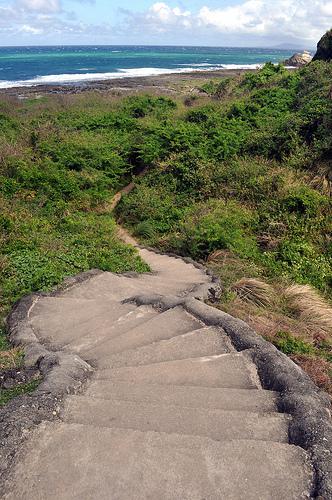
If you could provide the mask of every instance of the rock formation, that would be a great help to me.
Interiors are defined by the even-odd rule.
[[[313,60],[317,60],[330,61],[332,60],[332,29],[331,29],[321,38],[317,45],[317,51],[313,59]]]
[[[283,62],[287,66],[297,67],[301,67],[311,62],[312,58],[311,54],[307,51],[302,52],[304,53],[296,53],[288,59]]]

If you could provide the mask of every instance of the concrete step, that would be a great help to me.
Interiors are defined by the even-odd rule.
[[[108,499],[127,500],[131,499],[144,500],[150,499],[171,500],[259,500],[297,500],[309,497],[312,484],[313,472],[305,451],[297,447],[268,441],[231,440],[218,442],[202,437],[118,429],[97,428],[92,426],[60,423],[43,423],[34,435],[29,450],[33,449],[33,460],[29,452],[14,470],[10,493],[5,500],[29,500],[33,498],[55,500]],[[50,450],[53,454],[50,474]]]
[[[143,259],[148,263],[152,271],[166,275],[175,278],[179,275],[186,276],[189,280],[191,279],[198,282],[200,280],[206,279],[206,274],[192,265],[185,262],[180,258],[176,258],[165,255],[158,254],[146,249],[140,249],[139,253]]]
[[[178,260],[173,258],[171,264],[167,261],[152,274],[143,274],[131,277],[118,275],[106,272],[66,292],[63,296],[79,299],[103,299],[121,301],[135,295],[145,293],[171,295],[181,295],[185,294],[187,290],[198,284],[208,282],[209,278],[205,274],[191,266],[179,269],[173,264]],[[184,262],[182,266],[187,266]]]
[[[108,272],[104,272],[96,277],[73,288],[67,292],[64,296],[78,299],[82,298],[89,299],[91,298],[105,300],[114,300],[120,302],[123,300],[139,293],[143,293],[144,289],[144,275],[129,277]],[[153,292],[153,286],[152,286],[144,293]],[[156,282],[158,279],[156,276]]]
[[[148,384],[140,384],[117,381],[113,382],[110,380],[97,380],[91,381],[84,395],[91,398],[129,401],[136,402],[186,407],[190,408],[234,410],[252,412],[273,412],[277,411],[276,403],[278,397],[276,393],[259,389],[240,389],[218,388]]]
[[[179,335],[168,340],[163,340],[149,345],[115,354],[110,356],[106,354],[99,357],[98,364],[99,368],[115,368],[129,366],[137,366],[166,361],[214,355],[223,353],[236,352],[226,334],[221,328],[209,327],[205,327],[182,335]]]
[[[116,338],[103,343],[101,346],[91,350],[86,354],[87,359],[98,360],[107,356],[127,350],[140,347],[164,339],[169,339],[173,337],[202,327],[202,323],[197,320],[186,312],[182,307],[177,307],[168,310],[162,313],[141,325]]]
[[[30,323],[36,333],[40,339],[50,342],[55,345],[62,345],[67,344],[90,333],[103,329],[104,330],[109,328],[122,317],[135,310],[136,306],[132,304],[120,304],[117,302],[109,300],[102,301],[98,300],[92,300],[72,299],[56,297],[44,297],[39,300],[32,310],[30,316]]]
[[[91,398],[84,396],[69,396],[66,400],[62,416],[65,422],[93,425],[103,427],[135,429],[137,430],[196,435],[208,437],[217,440],[245,439],[260,440],[268,440],[278,442],[288,442],[288,432],[289,416],[278,413],[258,413],[239,411],[230,411],[215,409],[204,409],[145,403],[114,400],[104,400]]]
[[[90,329],[88,333],[79,337],[65,346],[65,350],[79,352],[82,357],[86,357],[85,353],[92,349],[101,347],[103,344],[112,338],[115,338],[140,325],[150,320],[158,315],[158,313],[152,306],[140,306],[120,317],[115,321],[110,324],[106,323],[106,327],[100,327],[98,330]]]
[[[233,388],[254,389],[261,388],[255,365],[247,359],[244,355],[236,353],[237,354],[226,354],[215,356],[194,358],[182,360],[171,361],[135,367],[125,367],[113,369],[106,369],[98,370],[94,375],[94,379],[104,379],[114,381],[119,380],[138,383],[169,385],[174,385]]]

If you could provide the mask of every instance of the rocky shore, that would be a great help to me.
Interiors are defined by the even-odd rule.
[[[88,91],[107,92],[111,91],[120,94],[138,92],[160,93],[165,94],[183,93],[187,94],[192,92],[196,92],[200,82],[216,78],[220,78],[233,77],[249,71],[257,71],[255,70],[219,70],[217,71],[206,71],[176,74],[172,73],[163,75],[144,77],[131,77],[108,80],[82,82],[73,84],[51,85],[40,85],[25,87],[15,87],[0,90],[0,96],[5,95],[23,98],[30,98],[50,94],[77,94]]]

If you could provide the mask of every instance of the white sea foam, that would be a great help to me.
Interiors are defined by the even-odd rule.
[[[172,69],[166,68],[143,68],[121,69],[116,72],[102,73],[64,74],[39,76],[32,79],[11,81],[9,80],[0,80],[0,89],[41,85],[62,84],[66,84],[93,81],[117,79],[138,77],[155,76],[166,74],[179,73],[189,73],[199,71],[210,71],[226,69],[254,69],[259,68],[261,64],[238,65],[236,64],[210,65],[204,64],[197,65],[193,64],[187,67],[176,68]]]

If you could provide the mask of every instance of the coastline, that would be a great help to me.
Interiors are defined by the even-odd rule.
[[[154,92],[170,94],[181,93],[187,93],[194,90],[192,86],[196,81],[209,80],[216,78],[223,78],[239,76],[246,72],[254,72],[258,69],[221,69],[223,70],[203,71],[197,71],[185,73],[169,73],[155,76],[133,77],[122,77],[117,79],[101,80],[92,80],[75,83],[57,85],[51,84],[43,84],[28,86],[20,86],[0,89],[0,96],[8,96],[22,98],[30,98],[52,94],[78,94],[91,91],[104,92],[114,91],[122,93],[131,92]],[[187,86],[191,84],[191,88]]]

